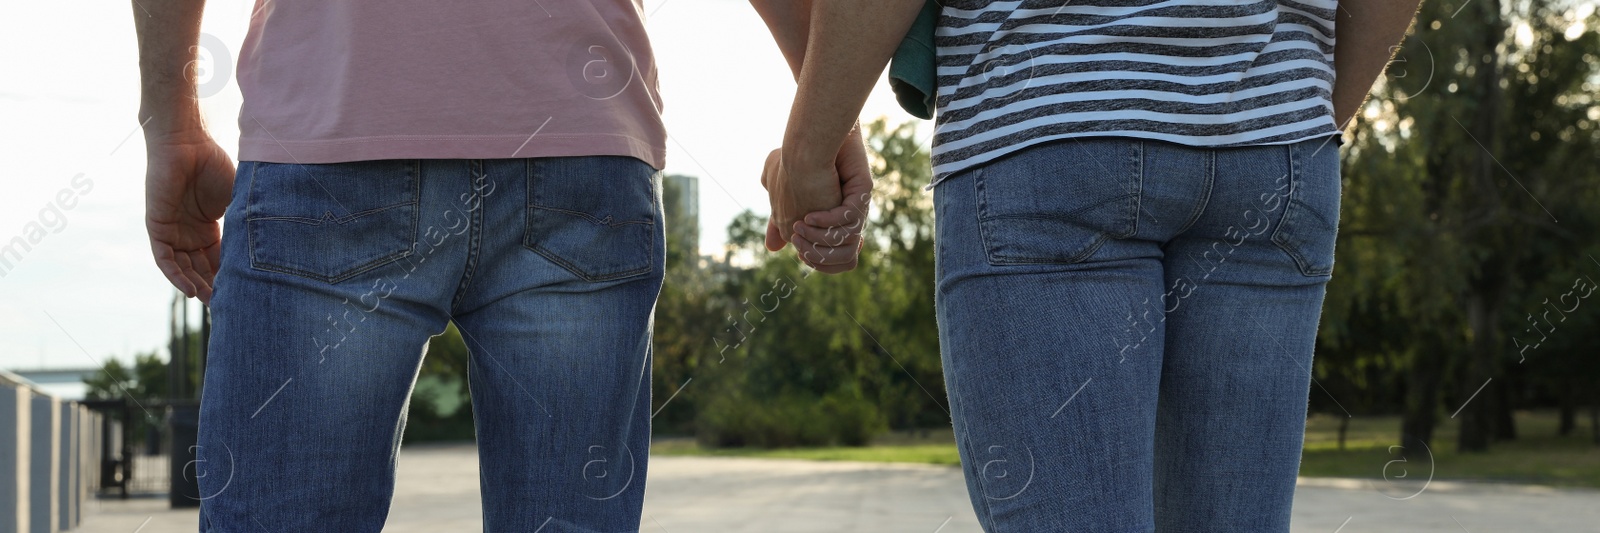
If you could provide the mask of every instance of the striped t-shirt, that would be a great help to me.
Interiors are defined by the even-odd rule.
[[[936,180],[1041,142],[1072,137],[1105,136],[1135,137],[1205,147],[1281,144],[1339,133],[1332,117],[1335,0],[944,0],[935,37],[937,52],[937,119],[933,157]]]

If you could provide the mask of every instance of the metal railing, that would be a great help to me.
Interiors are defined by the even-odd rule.
[[[150,455],[137,454],[132,457],[133,467],[128,482],[128,492],[138,494],[167,494],[171,489],[170,470],[170,455],[164,454]]]

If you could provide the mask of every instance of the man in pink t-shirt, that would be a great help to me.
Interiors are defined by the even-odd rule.
[[[665,266],[660,181],[665,149],[655,66],[639,0],[415,2],[259,0],[238,63],[243,102],[238,168],[201,125],[192,70],[203,0],[134,2],[143,86],[140,113],[147,145],[147,226],[157,264],[176,288],[207,303],[214,318],[192,474],[197,480],[201,531],[380,531],[388,513],[407,405],[428,340],[454,322],[470,349],[469,380],[478,445],[485,531],[634,531],[639,527],[651,425],[650,325]]]

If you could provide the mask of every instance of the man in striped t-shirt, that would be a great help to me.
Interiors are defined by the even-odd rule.
[[[1331,142],[1355,114],[1413,17],[1419,0],[943,0],[937,23],[937,123],[934,142],[938,324],[951,413],[972,503],[986,531],[1287,531],[1303,436],[1313,346],[1326,284],[1332,273],[1340,194],[1338,150]],[[850,125],[923,0],[781,2],[753,0],[798,73],[799,87],[782,148],[773,155],[763,179],[773,200],[772,249],[792,242],[808,264],[837,271],[854,264],[860,227],[830,231],[840,212],[866,208],[858,177],[841,162],[861,149]]]

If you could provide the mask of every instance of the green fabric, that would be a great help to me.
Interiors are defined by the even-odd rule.
[[[932,119],[934,115],[936,90],[936,60],[934,37],[940,7],[936,0],[927,1],[889,63],[889,84],[902,108],[912,115],[922,119]]]

